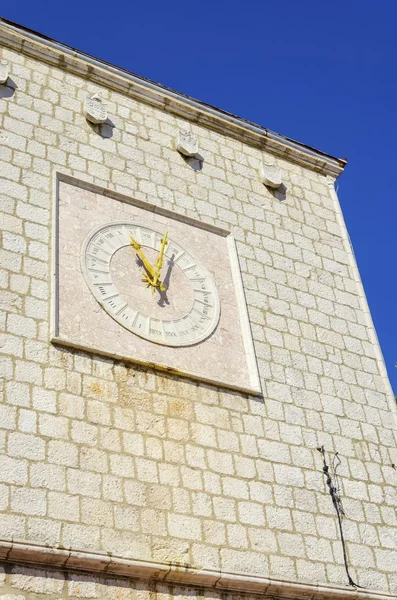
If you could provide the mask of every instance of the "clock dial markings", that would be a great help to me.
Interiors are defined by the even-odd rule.
[[[139,314],[138,311],[136,311],[133,319],[131,327],[132,326],[134,328],[136,324]]]
[[[128,305],[127,303],[123,303],[121,307],[116,310],[115,314],[118,316]]]
[[[101,244],[103,244],[106,248],[110,248],[111,252],[112,253],[119,248],[119,244],[117,244],[117,240],[115,234],[116,233],[112,231],[108,231],[103,233],[103,237],[101,240]]]
[[[109,256],[113,254],[113,250],[103,238],[99,238],[96,243],[92,245],[92,252],[95,256],[98,252],[100,252],[106,256]]]
[[[216,288],[209,273],[193,256],[177,243],[170,239],[163,243],[167,235],[148,226],[125,222],[121,222],[108,225],[98,230],[86,240],[82,262],[87,282],[95,296],[109,315],[130,331],[150,341],[175,347],[192,345],[206,338],[216,326],[219,318],[219,301]],[[126,287],[122,295],[112,280],[113,274],[130,272],[123,269],[121,255],[117,254],[121,271],[111,271],[111,266],[114,256],[120,249],[131,246],[131,235],[139,245],[152,249],[157,255],[157,261],[151,254],[147,255],[154,265],[159,265],[159,251],[177,268],[176,274],[180,272],[179,287],[172,289],[179,278],[171,279],[174,283],[168,291],[171,304],[167,301],[167,305],[155,303],[166,307],[167,311],[181,310],[184,305],[184,295],[189,287],[192,294],[190,307],[184,316],[162,319],[157,306],[154,314],[146,314],[129,306],[128,298],[134,298],[134,287],[130,293]],[[187,288],[180,287],[182,280],[186,281]],[[172,295],[178,292],[177,301],[177,306]],[[132,286],[140,286],[142,284],[132,282]],[[162,275],[156,271],[158,278]],[[149,303],[147,309],[151,311]],[[165,274],[164,267],[161,272]]]
[[[185,251],[181,251],[175,248],[169,247],[171,248],[166,249],[165,253],[170,259],[173,255],[174,257],[174,262],[177,263],[186,253]]]
[[[210,293],[211,293],[210,285],[209,287],[208,285],[207,287],[206,282],[204,278],[201,282],[201,287],[192,287],[192,289],[195,293],[199,293],[204,295]]]
[[[123,246],[125,245],[129,245],[130,244],[130,240],[131,234],[130,234],[125,226],[120,227],[122,228],[116,229],[116,231],[118,236],[121,241]]]
[[[206,313],[200,310],[200,309],[195,306],[193,306],[192,311],[194,311],[200,315],[200,321],[205,320],[209,320],[210,318]]]
[[[195,298],[195,302],[197,302],[206,306],[208,306],[212,308],[213,308],[213,305],[208,302],[208,300],[201,300],[197,298]]]
[[[162,319],[156,318],[153,321],[152,326],[152,330],[157,332],[157,335],[160,339],[165,340],[165,333]]]
[[[188,266],[181,269],[185,272],[190,269],[196,266],[196,264],[190,264],[192,265],[188,265]]]
[[[90,267],[88,267],[88,270],[91,272],[97,273],[108,274],[109,272],[108,270],[104,270],[96,268]]]
[[[135,321],[135,328],[141,332],[146,334],[147,330],[148,332],[148,326],[147,328],[148,322],[148,317],[147,317],[141,313],[138,312],[137,317]]]
[[[142,237],[141,230],[139,227],[137,227],[134,234],[132,234],[140,245],[141,244],[143,243]]]
[[[188,326],[188,322],[189,322],[186,317],[185,318],[178,321],[177,323],[178,331],[179,335],[182,340],[187,338],[185,337],[189,335],[191,329],[192,328]]]
[[[150,246],[154,243],[154,239],[152,239],[152,232],[148,231],[145,229],[140,229],[141,233],[142,245]]]
[[[199,322],[204,323],[212,320],[214,316],[214,312],[215,306],[211,301],[210,303],[211,295],[209,294],[205,294],[202,299],[195,297],[193,305],[192,310],[199,315]]]
[[[202,323],[194,318],[194,317],[190,312],[188,316],[188,321],[191,325],[191,330],[194,332],[198,330],[202,329]]]
[[[102,301],[107,301],[116,297],[120,295],[118,294],[120,293],[116,292],[112,294],[107,296],[103,296],[101,297]],[[102,294],[101,288],[100,286],[99,289],[101,292]]]
[[[195,264],[193,265],[192,265],[185,270],[189,271],[186,274],[190,281],[194,281],[198,280],[203,279],[205,280],[206,278],[200,267],[196,264]]]
[[[174,321],[164,320],[162,321],[164,336],[166,340],[173,340],[178,339],[179,335]]]
[[[113,313],[115,314],[115,312],[117,309],[118,305],[116,301],[112,299],[108,298],[108,305]]]
[[[131,307],[127,307],[121,314],[120,316],[124,319],[124,323],[126,326],[129,322],[130,324],[134,321],[138,311],[134,311]]]
[[[164,339],[165,337],[165,333],[164,324],[162,320],[159,320],[159,322],[161,330],[161,334]]]
[[[105,260],[100,258],[94,254],[88,254],[88,256],[100,262],[101,263],[106,265],[109,264],[109,261]]]
[[[178,265],[184,272],[193,267],[197,264],[196,263],[192,257],[186,252],[183,253],[183,254],[179,256],[178,261]]]
[[[150,319],[150,323],[149,330],[150,334],[158,338],[164,339],[165,338],[163,330],[162,321],[158,319]]]

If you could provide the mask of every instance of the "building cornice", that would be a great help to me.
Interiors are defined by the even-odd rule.
[[[220,592],[235,592],[260,595],[266,598],[305,600],[395,600],[396,596],[386,592],[345,586],[322,585],[313,583],[271,578],[213,569],[198,568],[184,565],[136,560],[104,552],[92,552],[83,550],[62,548],[21,541],[0,540],[0,562],[27,566],[94,573],[106,577],[123,577],[185,586],[216,589]]]
[[[161,109],[176,116],[231,137],[256,148],[273,153],[278,156],[316,171],[335,178],[342,172],[346,164],[346,160],[333,157],[329,155],[226,112],[196,100],[120,68],[114,66],[21,26],[0,18],[0,44],[31,57],[60,68],[80,77]]]

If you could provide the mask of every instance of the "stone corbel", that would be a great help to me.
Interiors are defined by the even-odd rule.
[[[85,104],[85,116],[88,121],[94,124],[102,124],[106,122],[108,117],[106,105],[98,94],[94,94],[94,95],[86,97]]]
[[[203,157],[199,154],[198,149],[198,139],[194,137],[190,131],[186,130],[187,131],[179,131],[177,140],[176,145],[176,150],[185,157],[196,158],[199,160],[203,160]]]
[[[282,184],[282,174],[280,169],[274,165],[269,164],[262,162],[260,166],[260,178],[262,183],[266,186],[275,189],[279,188]]]
[[[10,64],[9,62],[4,60],[0,60],[0,85],[2,85],[6,83],[8,79],[10,70]]]

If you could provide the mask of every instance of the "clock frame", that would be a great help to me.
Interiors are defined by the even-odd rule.
[[[57,173],[55,182],[53,258],[52,323],[50,338],[53,343],[90,353],[186,377],[196,381],[256,394],[261,394],[259,378],[240,267],[234,239],[230,232],[213,224],[181,214],[182,208],[175,205],[174,211],[84,182],[64,173]],[[99,286],[94,286],[85,256],[89,244],[93,237],[121,224],[138,227],[143,235],[130,246],[127,237],[101,258],[106,266],[103,283],[116,284],[113,299],[99,293]],[[180,334],[175,344],[166,339],[160,327],[155,332],[156,319],[174,321],[186,317],[197,303],[198,292],[192,288],[204,284],[208,300],[201,305],[208,308],[208,326],[193,331],[199,318],[207,309],[197,310],[185,337]],[[168,249],[161,267],[160,286],[157,281],[160,243],[167,236],[176,251],[174,258],[180,257],[173,266],[169,285],[164,285],[169,302],[159,306],[159,294],[167,278],[170,256]],[[126,327],[117,320],[125,309],[121,300],[124,295],[128,307],[144,315],[142,327],[137,329],[131,323]],[[143,268],[136,262],[143,256],[154,271],[143,279]],[[146,235],[150,242],[142,246],[143,254],[137,250]],[[183,260],[187,261],[187,272],[183,272]],[[114,305],[104,306],[109,300]],[[191,277],[187,276],[191,264]],[[145,326],[148,333],[142,335]]]

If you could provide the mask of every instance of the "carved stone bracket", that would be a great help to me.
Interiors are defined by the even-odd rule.
[[[4,84],[6,83],[9,76],[10,67],[10,63],[9,62],[4,60],[0,60],[0,84]]]
[[[267,186],[275,189],[280,187],[282,183],[282,174],[280,169],[274,165],[270,165],[262,162],[260,166],[260,178],[263,184]]]
[[[98,94],[95,94],[87,97],[85,101],[85,116],[88,121],[94,124],[104,124],[107,120],[107,110],[106,105]]]
[[[176,146],[176,150],[183,155],[187,157],[193,157],[201,159],[202,158],[198,153],[198,142],[197,138],[193,137],[190,131],[186,130],[187,131],[179,131]]]

